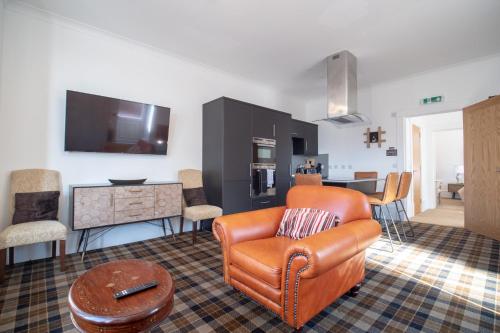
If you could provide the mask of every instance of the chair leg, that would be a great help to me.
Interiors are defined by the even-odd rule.
[[[2,283],[4,279],[5,270],[6,260],[6,249],[0,249],[0,283]]]
[[[394,248],[392,238],[389,227],[388,226],[387,220],[384,213],[382,209],[380,209],[381,217],[385,225],[388,236],[390,242],[391,248],[391,254],[394,250]]]
[[[387,208],[391,217],[391,218],[394,222],[394,223],[402,225],[401,226],[404,240],[407,241],[407,237],[406,232],[404,227],[404,223],[399,214],[399,213],[396,202],[395,200],[394,203],[396,206],[396,210],[398,213],[397,219],[398,217],[399,219],[400,220],[395,219],[390,211],[389,207]]]
[[[9,250],[9,266],[13,266],[14,264],[14,247],[10,247]]]
[[[197,237],[198,221],[193,221],[192,224],[192,244],[194,245],[196,243]]]
[[[61,240],[59,241],[60,253],[60,270],[63,271],[65,270],[65,240]]]
[[[180,228],[179,235],[182,235],[183,234],[184,218],[182,215],[180,218]]]
[[[385,205],[385,207],[387,211],[393,226],[396,232],[396,234],[400,244],[402,244],[402,241],[398,230],[391,213],[388,207],[388,205]]]
[[[357,284],[350,289],[347,294],[349,295],[347,296],[356,297],[359,293],[359,291],[361,287],[361,283],[359,283]]]
[[[402,201],[400,199],[399,201],[400,203],[403,211],[406,218],[406,220],[410,228],[411,233],[412,233],[410,237],[415,237],[414,228],[413,230],[412,224],[408,217],[406,210]]]
[[[56,251],[57,241],[52,241],[52,258],[56,258]]]

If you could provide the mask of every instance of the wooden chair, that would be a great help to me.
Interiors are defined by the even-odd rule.
[[[361,171],[357,171],[355,172],[354,173],[354,177],[356,180],[363,179],[377,179],[378,177],[378,172],[371,171],[367,172]],[[376,193],[377,191],[377,181],[372,181],[374,182],[367,182],[367,185],[371,186],[370,187],[370,192],[372,193]]]
[[[321,174],[306,174],[296,173],[295,176],[295,185],[322,185],[322,178]]]
[[[402,224],[402,228],[405,239],[406,237],[406,233],[404,228],[404,224],[405,218],[408,224],[410,228],[411,233],[410,237],[415,237],[414,231],[408,216],[402,200],[407,198],[410,189],[412,178],[412,172],[403,172],[400,176],[399,181],[398,190],[394,201],[398,215]],[[401,206],[403,210],[399,210],[398,202]],[[404,218],[401,220],[401,213],[404,213]]]
[[[207,219],[212,219],[222,215],[222,209],[219,207],[211,205],[201,205],[188,207],[183,197],[183,214],[180,221],[180,234],[184,233],[183,232],[184,217],[192,221],[192,240],[193,246],[196,242],[197,233],[198,227],[198,222]],[[183,185],[183,189],[199,188],[203,186],[202,173],[200,170],[190,169],[179,170],[178,175],[179,180]]]
[[[14,260],[14,247],[19,246],[52,241],[52,257],[56,258],[56,242],[59,241],[60,263],[60,270],[64,272],[65,242],[67,234],[67,229],[61,222],[54,220],[45,220],[41,221],[28,222],[10,225],[0,233],[0,281],[3,281],[6,257],[6,250],[9,249],[9,264],[13,266]],[[15,193],[21,193],[52,191],[61,191],[61,186],[60,175],[58,171],[41,169],[25,169],[11,172],[10,180],[9,209],[9,221],[12,221],[15,208]],[[62,197],[62,192],[59,198],[58,220],[60,220],[60,216]]]
[[[385,207],[394,228],[400,244],[402,243],[399,233],[391,213],[388,207],[395,199],[398,191],[398,173],[394,172],[387,175],[383,192],[379,193],[372,194],[367,196],[370,204],[373,208],[373,211],[376,212],[375,208],[379,207],[379,214],[380,220],[384,223],[388,236],[391,247],[391,251],[392,253],[394,248],[390,230],[388,224],[387,218],[382,208]]]

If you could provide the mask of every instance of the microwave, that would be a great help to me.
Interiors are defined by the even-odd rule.
[[[276,140],[263,138],[254,137],[252,141],[253,141],[252,156],[252,163],[267,164],[276,164]]]

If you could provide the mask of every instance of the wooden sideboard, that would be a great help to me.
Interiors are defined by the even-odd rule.
[[[163,229],[166,237],[165,219],[167,219],[173,236],[173,230],[169,217],[182,216],[182,184],[177,182],[150,182],[139,185],[116,185],[106,184],[84,185],[70,185],[70,211],[72,230],[83,230],[78,247],[78,252],[83,242],[85,251],[91,229],[155,220],[161,220],[163,224]]]

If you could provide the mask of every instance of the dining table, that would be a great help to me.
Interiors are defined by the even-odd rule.
[[[366,194],[370,194],[374,193],[373,188],[374,188],[373,183],[374,182],[386,181],[384,178],[368,178],[364,179],[344,178],[327,178],[322,180],[323,186],[334,186],[338,187],[347,188],[359,191]]]

